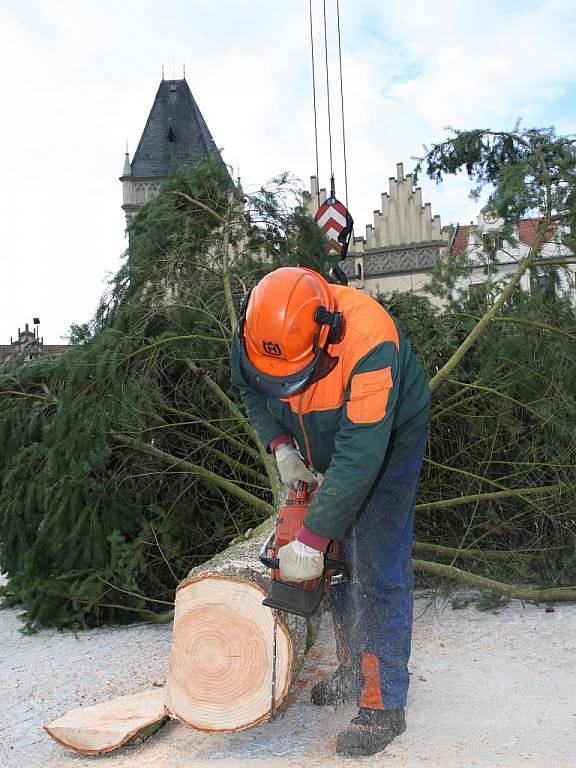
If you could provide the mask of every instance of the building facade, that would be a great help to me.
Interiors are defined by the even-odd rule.
[[[454,233],[449,256],[454,260],[465,255],[471,266],[470,275],[455,282],[455,293],[473,294],[480,298],[493,298],[499,291],[499,285],[515,272],[519,262],[525,259],[534,241],[540,219],[534,218],[521,220],[514,229],[511,240],[505,240],[500,234],[505,222],[495,216],[488,210],[483,210],[470,225],[458,225]],[[548,230],[535,268],[529,270],[521,277],[520,286],[530,294],[538,294],[548,288],[551,278],[549,269],[544,269],[547,261],[570,258],[573,254],[562,241],[562,229]],[[558,266],[555,290],[569,296],[576,305],[576,263]],[[489,260],[487,253],[489,245],[495,249],[494,257]]]
[[[10,339],[10,344],[4,345],[0,345],[0,364],[7,362],[17,356],[21,360],[32,360],[40,355],[51,354],[58,354],[68,349],[70,345],[52,345],[44,344],[43,338],[39,337],[37,328],[31,330],[27,322],[23,331],[19,327],[17,336],[15,340]]]
[[[493,261],[486,258],[485,237],[499,230],[504,223],[484,211],[470,225],[458,225],[452,234],[442,228],[440,216],[432,213],[430,202],[423,203],[421,189],[414,186],[411,173],[405,175],[402,163],[397,163],[395,177],[390,177],[388,192],[381,195],[380,206],[373,214],[373,222],[365,227],[365,235],[352,238],[346,259],[339,262],[350,284],[373,295],[395,291],[425,294],[431,270],[438,260],[457,259],[466,253],[473,265],[470,275],[456,283],[455,292],[469,291],[481,293],[513,273],[518,261],[524,257],[533,242],[537,221],[529,218],[517,226],[515,246],[503,242]],[[206,123],[185,79],[163,80],[160,84],[132,162],[127,151],[121,180],[123,188],[123,207],[128,225],[141,206],[157,194],[161,184],[179,169],[189,167],[208,155],[222,159]],[[314,217],[319,205],[329,196],[312,176],[307,204],[308,213]],[[555,233],[550,235],[542,251],[541,259],[566,257],[570,255]],[[561,270],[560,283],[564,291],[572,292],[576,299],[576,275],[574,266]],[[522,286],[528,291],[541,289],[545,276],[532,269],[523,277]]]
[[[339,263],[350,284],[372,295],[397,291],[427,295],[434,303],[443,304],[441,300],[427,293],[426,287],[430,280],[430,271],[438,260],[458,260],[464,257],[469,263],[468,274],[455,282],[454,296],[465,293],[494,299],[503,283],[514,273],[520,261],[526,257],[533,243],[539,221],[533,218],[520,221],[510,241],[499,235],[505,223],[484,208],[475,221],[467,225],[458,224],[452,234],[442,228],[440,216],[432,214],[430,202],[423,204],[420,188],[413,186],[411,173],[405,176],[402,163],[397,163],[396,176],[389,179],[389,191],[381,195],[381,208],[374,211],[372,224],[366,226],[365,236],[353,237],[346,258]],[[536,267],[527,271],[520,284],[528,293],[541,293],[551,280],[549,269],[544,269],[547,261],[567,258],[573,255],[562,241],[559,229],[547,233]],[[571,297],[576,307],[576,264],[558,267],[555,290]],[[326,188],[318,189],[317,179],[311,176],[310,193],[307,198],[308,213],[313,216],[327,197]],[[492,259],[487,256],[490,249],[495,249]]]
[[[350,245],[347,257],[339,263],[348,278],[350,284],[372,295],[397,291],[411,291],[423,295],[430,271],[438,259],[448,258],[450,250],[450,237],[442,228],[439,214],[433,216],[430,203],[423,204],[421,189],[413,185],[411,174],[405,175],[402,162],[396,165],[396,177],[389,178],[389,192],[381,194],[381,208],[374,211],[372,224],[366,226],[365,236],[354,237]],[[322,203],[327,196],[325,188],[319,190],[316,178],[312,176],[308,210],[313,217],[318,209],[318,196]]]

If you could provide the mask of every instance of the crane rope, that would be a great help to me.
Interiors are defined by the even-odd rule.
[[[309,0],[310,33],[311,46],[312,74],[313,96],[314,120],[315,147],[316,169],[316,178],[317,200],[318,208],[320,205],[320,191],[319,168],[318,139],[317,117],[316,94],[315,69],[314,50],[313,25],[312,6],[312,0]]]
[[[324,43],[326,78],[327,102],[328,135],[329,141],[330,176],[331,189],[330,196],[335,198],[333,163],[332,142],[331,119],[330,96],[329,71],[328,56],[327,30],[326,11],[326,0],[323,0]]]
[[[314,218],[329,241],[327,247],[331,254],[335,249],[345,259],[353,232],[354,221],[348,210],[348,183],[344,105],[341,32],[339,0],[335,0],[337,23],[340,98],[345,195],[346,207],[336,198],[333,159],[332,128],[330,94],[330,80],[327,23],[326,0],[323,0],[323,16],[324,50],[326,80],[327,118],[330,171],[330,194],[324,203],[320,203],[318,131],[314,45],[313,15],[312,0],[309,0],[309,16],[312,62],[312,76],[316,165],[316,176],[317,210]]]
[[[337,17],[338,39],[339,64],[340,84],[341,107],[342,129],[343,156],[344,166],[345,198],[346,207],[348,210],[348,189],[347,166],[346,143],[345,127],[344,106],[343,84],[342,71],[342,63],[341,40],[340,21],[339,0],[336,0]]]

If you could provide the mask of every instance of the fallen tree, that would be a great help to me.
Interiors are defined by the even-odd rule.
[[[60,717],[45,725],[44,730],[58,743],[81,754],[96,755],[112,751],[124,745],[137,743],[147,738],[157,731],[167,720],[164,708],[164,688],[157,688],[149,691],[118,697],[107,702],[88,707],[78,707],[69,711]]]
[[[249,535],[193,570],[176,590],[172,646],[170,651],[166,686],[130,696],[123,696],[95,706],[75,708],[45,726],[46,732],[63,746],[84,754],[101,754],[144,739],[160,728],[169,716],[194,729],[213,732],[234,732],[246,729],[265,721],[284,704],[299,673],[306,653],[314,642],[321,615],[306,619],[270,609],[261,603],[271,580],[268,569],[259,562],[258,552],[270,533],[274,520],[272,516]]]
[[[255,725],[270,717],[273,710],[282,706],[300,670],[305,654],[314,642],[320,616],[307,619],[277,611],[274,623],[274,611],[261,604],[270,582],[269,570],[259,562],[258,553],[272,526],[272,518],[261,526],[247,539],[234,544],[206,563],[192,570],[190,576],[180,584],[176,592],[173,637],[166,688],[166,707],[171,716],[188,726],[205,731],[238,731]]]
[[[259,206],[249,201],[244,212],[231,200],[229,179],[203,165],[189,176],[177,176],[138,214],[132,227],[130,260],[117,276],[91,327],[74,328],[74,348],[60,357],[8,363],[0,372],[0,562],[9,576],[5,599],[25,605],[28,630],[46,624],[78,628],[108,622],[166,619],[174,602],[174,590],[192,569],[265,520],[279,502],[275,465],[256,437],[229,382],[229,355],[235,305],[246,288],[268,269],[298,261],[323,271],[322,248],[317,227],[297,209],[281,211],[276,195],[263,192]],[[576,389],[575,320],[573,307],[551,295],[536,300],[518,287],[523,273],[564,268],[564,264],[546,267],[539,247],[553,234],[569,245],[574,221],[574,150],[572,142],[538,130],[512,136],[479,131],[462,133],[429,153],[429,171],[442,175],[465,167],[496,186],[491,205],[507,222],[503,237],[512,237],[513,223],[529,211],[541,218],[533,245],[510,290],[494,285],[492,304],[453,301],[443,313],[421,297],[400,294],[382,299],[399,320],[429,374],[434,392],[430,445],[419,485],[415,551],[425,583],[482,578],[484,588],[512,590],[522,584],[563,591],[575,583],[574,489]]]

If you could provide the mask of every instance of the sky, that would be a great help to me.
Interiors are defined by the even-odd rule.
[[[315,167],[309,12],[308,0],[273,3],[268,0],[173,0],[168,4],[150,0],[4,0],[0,5],[0,70],[3,74],[0,137],[2,156],[0,192],[0,345],[38,315],[45,343],[62,343],[71,324],[89,321],[110,276],[119,268],[126,243],[120,181],[126,141],[133,156],[164,69],[166,78],[180,78],[185,64],[187,81],[227,164],[249,192],[282,172],[289,171],[307,188]],[[560,133],[576,133],[576,0],[401,0],[340,0],[343,80],[349,201],[357,236],[363,234],[399,161],[408,173],[425,146],[446,137],[446,127],[510,129],[519,117],[525,126],[555,126]],[[467,178],[457,177],[439,186],[422,178],[423,197],[445,224],[473,220],[480,205],[470,199]],[[334,165],[337,196],[344,198],[335,0],[326,0]],[[320,151],[320,179],[326,184],[329,178],[322,0],[312,0]]]

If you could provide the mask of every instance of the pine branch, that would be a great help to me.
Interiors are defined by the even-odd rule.
[[[576,488],[576,484],[572,485],[558,484],[543,486],[511,489],[461,496],[433,502],[420,503],[415,506],[415,510],[420,512],[457,506],[470,503],[480,502],[512,497],[523,497],[531,495],[536,495],[552,493],[560,491],[569,491]],[[497,486],[500,485],[486,478],[474,475],[475,479],[483,480]],[[441,465],[434,465],[448,470],[455,469]],[[470,473],[462,472],[469,475]]]
[[[215,395],[226,405],[229,410],[249,436],[251,437],[259,452],[262,462],[266,469],[271,487],[275,500],[279,500],[280,496],[280,490],[276,465],[272,457],[268,455],[256,431],[252,426],[249,421],[242,413],[240,409],[212,378],[208,374],[205,370],[200,368],[194,361],[186,356],[184,359],[196,376],[204,381]]]
[[[230,209],[228,208],[226,217],[223,217],[211,208],[198,200],[181,191],[176,191],[174,194],[201,208],[215,218],[223,227],[222,257],[223,267],[222,278],[226,302],[232,329],[235,330],[237,323],[237,317],[230,283],[229,260],[230,222]]]
[[[152,446],[141,442],[120,433],[112,432],[111,436],[117,442],[138,451],[149,455],[172,467],[178,467],[201,478],[207,483],[223,489],[249,506],[269,515],[274,512],[274,507],[250,493],[233,482],[214,473],[203,467],[174,456]]]
[[[216,457],[221,461],[226,464],[234,471],[246,474],[254,482],[258,483],[263,487],[267,487],[268,483],[268,477],[253,469],[239,460],[235,459],[224,452],[211,445],[207,441],[203,441],[191,435],[180,434],[180,438],[187,442],[192,443],[197,446],[197,450],[201,450],[206,451]]]
[[[532,588],[522,587],[498,581],[459,569],[454,566],[423,560],[415,559],[412,561],[414,570],[457,581],[479,589],[488,590],[497,594],[522,601],[538,603],[547,602],[559,602],[564,601],[571,602],[576,600],[576,586],[553,588]]]
[[[428,542],[423,542],[413,541],[413,552],[434,556],[458,559],[465,559],[501,561],[507,562],[511,559],[518,559],[531,558],[536,556],[545,557],[551,548],[541,549],[509,550],[510,549],[494,550],[489,550],[466,548],[464,549],[435,544]]]
[[[499,322],[516,324],[531,327],[551,333],[555,333],[576,341],[576,330],[566,329],[540,322],[531,319],[501,315],[493,319],[493,322]],[[468,313],[460,312],[452,312],[451,315],[458,316],[467,317],[474,320],[480,320],[477,316]]]
[[[201,418],[190,413],[165,404],[160,407],[166,412],[187,420],[191,424],[199,424],[216,435],[221,439],[226,441],[240,450],[245,452],[253,458],[257,460],[261,459],[260,453],[255,449],[230,435],[228,431],[223,430],[216,426],[216,424],[205,418]]]
[[[518,267],[499,297],[449,359],[430,381],[430,391],[433,395],[449,378],[452,372],[459,364],[508,300],[524,274],[541,249],[549,223],[548,219],[544,219],[538,226],[537,232],[528,254]]]

